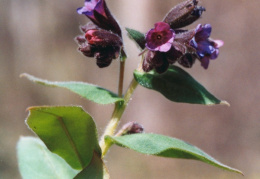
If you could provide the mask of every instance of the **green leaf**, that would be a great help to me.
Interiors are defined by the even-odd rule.
[[[29,115],[26,121],[28,125],[40,138],[45,144],[50,151],[57,154],[63,158],[72,168],[77,169],[82,169],[86,167],[90,162],[94,151],[101,155],[101,150],[98,143],[97,135],[96,126],[91,116],[87,113],[80,107],[74,106],[62,106],[58,107],[33,107],[29,108]]]
[[[64,179],[70,179],[77,175],[78,171],[71,168],[62,158],[55,154],[49,151],[41,140],[33,137],[21,137],[17,145],[18,158],[18,162],[19,168],[22,178],[27,179],[55,179],[59,178]]]
[[[140,85],[146,88],[154,90],[159,92],[163,95],[168,99],[175,102],[210,105],[217,104],[225,104],[229,105],[226,101],[221,101],[214,96],[209,92],[199,83],[191,76],[186,72],[180,68],[176,66],[170,66],[166,73],[161,74],[155,73],[157,72],[152,71],[148,73],[142,72],[135,70],[134,75],[135,78]]]
[[[94,153],[91,163],[73,179],[88,179],[86,178],[93,179],[108,179],[110,178],[107,170],[102,160],[98,155]]]
[[[120,61],[123,62],[127,59],[127,57],[126,53],[122,47],[120,55]]]
[[[201,150],[194,146],[178,139],[172,138],[165,136],[154,134],[131,134],[133,135],[128,135],[117,137],[106,136],[106,141],[111,142],[119,146],[125,147],[136,151],[145,154],[159,156],[164,157],[173,158],[192,159],[201,161],[222,169],[242,174],[242,172],[236,169],[230,167],[221,163],[210,156]]]
[[[126,30],[128,33],[129,38],[135,41],[141,49],[144,49],[145,47],[145,43],[146,43],[145,39],[145,35],[142,33],[138,31],[128,28],[126,28]]]
[[[99,104],[110,104],[115,103],[121,101],[123,101],[123,99],[119,97],[114,93],[108,90],[95,85],[81,82],[69,81],[71,82],[55,82],[49,81],[34,77],[34,76],[25,73],[20,75],[22,76],[20,77],[25,77],[31,81],[32,81],[39,84],[51,87],[61,87],[69,90],[87,99]]]

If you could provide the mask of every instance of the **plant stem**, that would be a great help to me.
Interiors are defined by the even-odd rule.
[[[118,91],[118,96],[121,97],[122,97],[123,93],[123,89],[124,75],[125,65],[125,61],[127,57],[125,52],[124,49],[124,48],[121,49],[120,60],[120,69],[119,76]]]
[[[111,119],[105,130],[104,134],[103,134],[99,143],[100,146],[102,151],[102,158],[105,156],[108,150],[112,144],[108,142],[105,142],[105,136],[108,135],[113,136],[115,132],[121,118],[125,110],[125,109],[129,102],[134,91],[138,85],[137,81],[134,79],[133,79],[128,88],[126,93],[124,97],[124,102],[117,102],[115,105],[114,111],[112,115]]]
[[[120,62],[120,68],[119,77],[118,92],[118,96],[121,97],[122,97],[123,89],[124,74],[125,64],[125,60],[121,61]]]

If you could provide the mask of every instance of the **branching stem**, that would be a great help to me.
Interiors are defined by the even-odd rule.
[[[105,136],[109,135],[112,136],[115,134],[116,129],[119,124],[121,118],[125,110],[125,109],[129,102],[134,91],[138,85],[137,81],[134,79],[133,79],[128,88],[126,93],[124,97],[124,102],[118,102],[115,104],[115,108],[110,121],[106,128],[104,133],[102,137],[101,136],[100,144],[99,142],[102,152],[102,158],[105,156],[108,150],[112,144],[108,142],[105,142]]]

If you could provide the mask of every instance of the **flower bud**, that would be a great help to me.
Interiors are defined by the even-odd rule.
[[[80,30],[84,33],[86,33],[88,30],[93,29],[99,29],[96,25],[91,22],[88,23],[83,26],[80,26]]]
[[[96,62],[97,66],[101,68],[102,68],[106,67],[110,65],[113,59],[115,59],[119,57],[119,53],[121,49],[122,45],[122,39],[117,35],[109,31],[108,31],[101,29],[88,29],[88,27],[84,28],[83,27],[83,31],[86,31],[85,36],[79,36],[75,38],[75,39],[79,45],[79,51],[83,53],[85,56],[90,57],[95,57],[97,61]]]
[[[100,29],[91,29],[86,32],[85,37],[87,39],[88,43],[92,45],[104,47],[109,46],[122,46],[122,39],[117,35],[108,31]]]
[[[125,124],[119,131],[116,135],[117,136],[121,136],[130,134],[143,133],[144,131],[144,130],[143,126],[139,124],[136,122],[129,122]]]
[[[186,54],[182,56],[182,57],[178,59],[178,63],[183,66],[187,68],[191,68],[197,58],[196,54],[186,53]]]
[[[166,16],[163,21],[166,23],[168,23],[171,27],[173,29],[181,28],[191,24],[198,19],[199,19],[205,9],[204,7],[198,6],[197,7],[198,1],[196,0],[187,0],[177,5],[172,9],[169,12]]]
[[[158,51],[148,51],[145,57],[143,62],[142,67],[145,72],[149,72],[150,70],[155,69],[157,73],[162,73],[166,71],[168,69],[169,63],[167,60],[166,53],[165,53]]]
[[[95,54],[95,57],[97,61],[96,62],[96,63],[99,68],[103,68],[109,66],[111,64],[113,57],[105,53],[101,53],[99,52]]]
[[[156,52],[152,51],[148,51],[145,56],[144,61],[143,59],[142,69],[146,72],[147,72],[151,71],[154,67],[154,65],[152,63],[152,59],[153,59]]]
[[[85,37],[81,35],[82,36],[77,36],[75,39],[78,44],[80,44],[80,45],[85,43],[86,41]]]
[[[79,51],[83,53],[83,55],[87,56],[88,57],[94,57],[96,49],[92,46],[88,44],[84,43],[85,44],[81,44],[78,49]]]

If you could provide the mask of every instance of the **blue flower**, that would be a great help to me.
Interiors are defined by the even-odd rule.
[[[209,61],[218,57],[220,47],[223,46],[224,42],[220,40],[213,40],[209,38],[211,34],[212,28],[210,24],[207,24],[203,25],[199,24],[196,29],[196,31],[195,35],[191,41],[190,40],[190,45],[196,49],[197,50],[197,54],[201,63],[202,66],[206,69],[207,69],[209,65]]]

